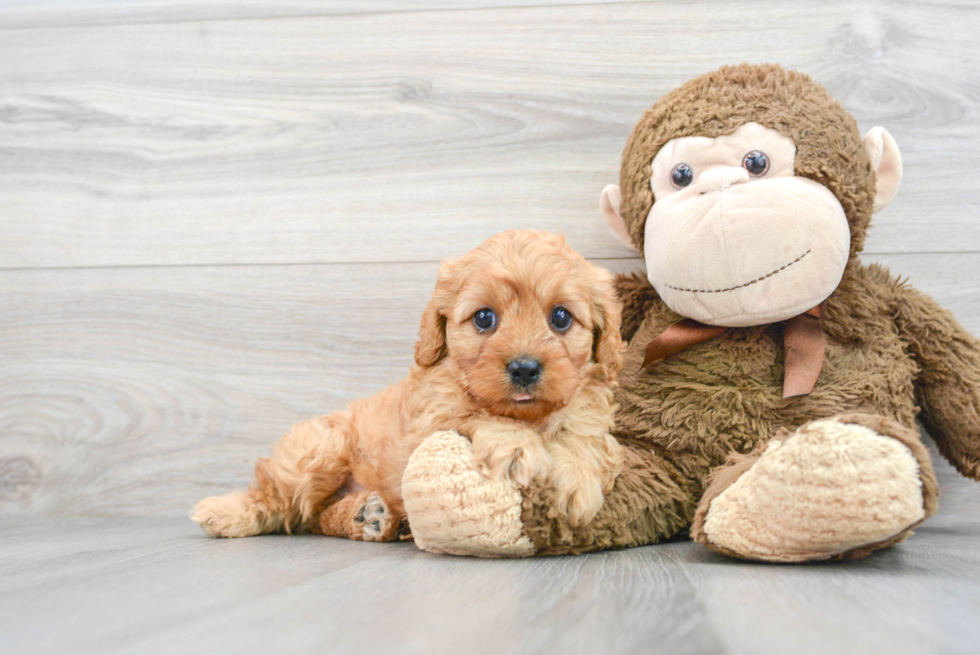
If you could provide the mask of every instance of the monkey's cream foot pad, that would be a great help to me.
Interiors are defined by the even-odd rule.
[[[808,423],[786,438],[773,440],[758,460],[733,483],[710,501],[700,540],[713,549],[734,556],[757,560],[791,562],[846,556],[861,556],[876,548],[903,540],[914,526],[926,517],[919,463],[908,447],[897,439],[879,433],[864,425],[828,419]]]
[[[521,518],[522,498],[520,490],[512,483],[489,479],[480,472],[474,461],[471,442],[453,430],[432,434],[414,451],[403,477],[402,493],[414,540],[418,547],[431,552],[461,555],[513,557],[530,556],[534,551],[533,544],[524,534]]]

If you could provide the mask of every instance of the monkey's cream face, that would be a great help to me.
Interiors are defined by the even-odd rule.
[[[849,256],[850,230],[843,208],[833,194],[823,185],[794,175],[796,148],[791,139],[756,123],[747,123],[730,135],[717,138],[687,137],[670,140],[653,159],[651,185],[656,200],[646,220],[644,256],[650,281],[666,304],[679,314],[708,324],[732,327],[756,325],[788,319],[814,307],[827,298],[839,284]]]

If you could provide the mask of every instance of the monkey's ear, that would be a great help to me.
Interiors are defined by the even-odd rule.
[[[636,246],[634,245],[620,213],[621,195],[621,190],[618,184],[609,184],[602,190],[600,200],[600,208],[605,219],[611,230],[618,240],[631,250],[637,252]]]
[[[900,152],[896,143],[891,135],[882,127],[875,127],[868,131],[863,140],[866,149],[870,157],[872,167],[876,175],[876,194],[873,212],[878,212],[890,203],[897,193],[902,177],[902,161]]]

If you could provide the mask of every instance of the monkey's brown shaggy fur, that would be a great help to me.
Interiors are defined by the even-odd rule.
[[[796,173],[830,188],[845,210],[852,234],[850,258],[840,285],[829,298],[822,323],[827,337],[825,364],[815,389],[809,395],[782,399],[784,351],[778,325],[729,329],[718,337],[638,371],[647,342],[682,317],[667,308],[644,276],[623,276],[617,281],[624,308],[624,338],[629,340],[625,379],[617,394],[616,435],[626,448],[624,470],[594,523],[573,530],[557,509],[551,488],[540,486],[524,496],[523,525],[538,554],[560,554],[655,543],[684,535],[691,528],[711,473],[731,458],[732,471],[720,470],[713,480],[724,488],[759,456],[753,453],[782,429],[794,430],[811,420],[848,412],[869,413],[840,418],[846,423],[873,425],[902,442],[919,462],[925,517],[935,511],[935,480],[914,424],[920,414],[941,452],[965,476],[980,480],[980,343],[957,323],[952,314],[878,265],[864,266],[857,260],[871,216],[875,192],[875,176],[854,119],[825,90],[805,75],[769,65],[742,65],[722,69],[695,79],[663,97],[640,120],[625,146],[621,176],[623,218],[635,245],[643,252],[644,223],[654,201],[650,186],[651,160],[668,140],[685,136],[719,137],[752,120],[793,139],[797,146]],[[885,541],[835,555],[854,558],[908,536],[909,529]],[[705,539],[695,524],[694,537]]]

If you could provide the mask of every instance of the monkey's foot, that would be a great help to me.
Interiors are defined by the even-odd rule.
[[[864,414],[847,414],[828,419],[812,421],[791,434],[777,435],[760,454],[732,458],[712,475],[692,526],[692,537],[718,552],[745,559],[784,562],[858,558],[906,539],[914,527],[935,512],[937,487],[929,456],[916,433],[890,419]]]
[[[522,513],[522,494],[515,483],[507,479],[493,479],[481,473],[475,461],[471,441],[453,431],[431,434],[414,452],[402,478],[402,493],[413,537],[418,547],[429,552],[488,557],[516,557],[533,555],[533,543],[523,534]]]

